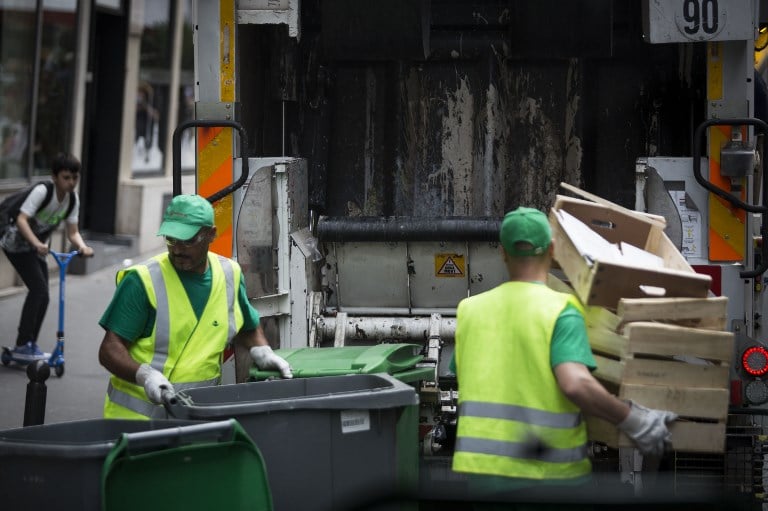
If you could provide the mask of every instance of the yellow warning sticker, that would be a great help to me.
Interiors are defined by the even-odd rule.
[[[435,254],[435,277],[442,277],[453,278],[458,277],[464,277],[465,273],[465,257],[461,254]]]

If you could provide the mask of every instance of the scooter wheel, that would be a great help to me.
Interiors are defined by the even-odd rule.
[[[0,356],[0,360],[4,366],[5,366],[9,365],[12,359],[11,355],[8,349],[3,348],[2,354]]]
[[[59,377],[63,376],[65,370],[64,366],[63,362],[55,366],[54,370],[57,377]]]

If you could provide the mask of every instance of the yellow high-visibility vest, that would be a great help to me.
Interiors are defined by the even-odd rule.
[[[117,283],[130,271],[138,272],[150,303],[156,310],[156,320],[151,334],[130,344],[129,353],[136,362],[148,364],[165,375],[177,391],[218,384],[221,373],[220,359],[222,352],[244,323],[242,312],[238,304],[238,293],[242,269],[232,260],[209,252],[208,261],[211,268],[211,291],[201,316],[198,320],[176,271],[165,253],[152,258],[147,262],[118,272]],[[131,383],[112,375],[105,400],[104,418],[135,418],[144,419],[166,416],[163,408],[149,401],[142,386]]]
[[[459,389],[459,416],[453,466],[454,471],[516,478],[561,480],[581,477],[591,472],[591,464],[587,455],[587,431],[580,411],[560,390],[550,364],[550,347],[556,319],[569,303],[583,310],[575,296],[554,291],[542,284],[512,280],[481,294],[461,300],[457,310],[456,344],[455,351]]]

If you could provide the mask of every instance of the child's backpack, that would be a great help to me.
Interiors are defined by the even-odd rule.
[[[52,197],[54,186],[53,182],[47,181],[48,182],[36,183],[31,185],[24,189],[14,193],[4,199],[0,204],[0,238],[4,234],[8,227],[14,224],[22,205],[33,189],[41,184],[46,187],[46,194],[44,199],[37,211],[38,212],[47,206],[50,202]],[[74,192],[70,192],[70,201],[68,209],[64,218],[69,216],[75,204]]]

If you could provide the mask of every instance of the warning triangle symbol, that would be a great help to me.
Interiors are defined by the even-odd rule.
[[[442,275],[460,275],[463,273],[460,269],[456,264],[451,257],[448,257],[441,267],[437,274]]]

